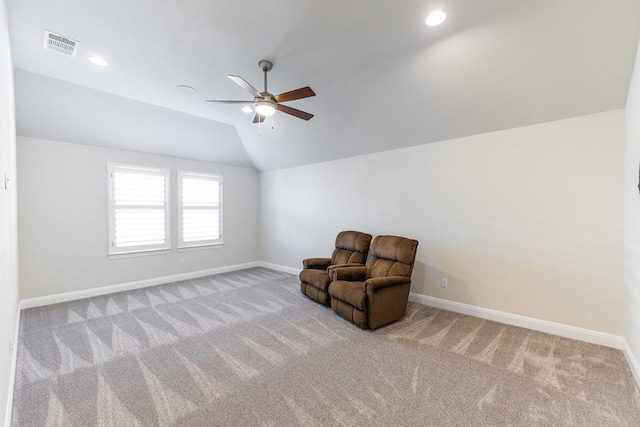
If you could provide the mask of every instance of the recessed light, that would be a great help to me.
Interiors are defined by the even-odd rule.
[[[175,88],[180,91],[186,93],[195,93],[196,91],[197,90],[193,87],[188,85],[179,85]]]
[[[436,26],[442,23],[446,18],[446,13],[440,10],[436,10],[436,11],[431,12],[426,19],[425,23],[429,26]]]
[[[108,64],[108,62],[103,58],[99,56],[91,56],[87,58],[89,61],[96,65],[103,66],[107,66]]]
[[[253,109],[251,107],[247,106],[246,106],[242,108],[242,111],[245,113],[249,113],[253,112]]]

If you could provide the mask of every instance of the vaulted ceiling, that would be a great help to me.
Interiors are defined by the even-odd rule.
[[[17,126],[20,135],[141,151],[271,170],[399,148],[560,119],[624,107],[640,32],[640,0],[402,0],[336,0],[310,1],[288,0],[195,0],[175,2],[152,0],[8,0],[9,27],[16,78]],[[310,85],[318,96],[287,103],[316,115],[308,122],[278,112],[259,128],[238,106],[205,104],[204,99],[251,100],[251,96],[225,77],[229,74],[240,75],[262,91],[262,73],[257,64],[263,58],[275,62],[269,77],[269,92],[278,93]],[[44,29],[78,40],[81,46],[75,59],[41,48]],[[423,24],[428,11],[441,7],[449,16],[443,24],[432,28]],[[85,59],[98,53],[108,60],[108,67],[98,67]],[[175,88],[182,84],[197,88],[197,93],[182,93]]]

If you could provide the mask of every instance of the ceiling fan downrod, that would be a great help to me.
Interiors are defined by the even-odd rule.
[[[264,72],[264,92],[268,93],[267,86],[267,74],[272,68],[273,67],[273,63],[267,60],[261,60],[260,62],[259,60],[259,65],[260,69]]]

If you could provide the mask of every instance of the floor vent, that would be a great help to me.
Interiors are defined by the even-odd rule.
[[[75,57],[78,49],[80,45],[80,42],[71,39],[51,32],[44,29],[43,48],[55,51],[64,54],[68,56]]]

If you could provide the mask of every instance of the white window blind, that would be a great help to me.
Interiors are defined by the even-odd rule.
[[[166,249],[170,249],[169,214],[169,171],[164,169],[156,169],[132,166],[116,165],[109,165],[109,231],[110,241],[109,254],[117,254]]]
[[[178,171],[179,223],[179,248],[217,244],[223,243],[222,234],[222,177],[218,175],[210,175]]]

